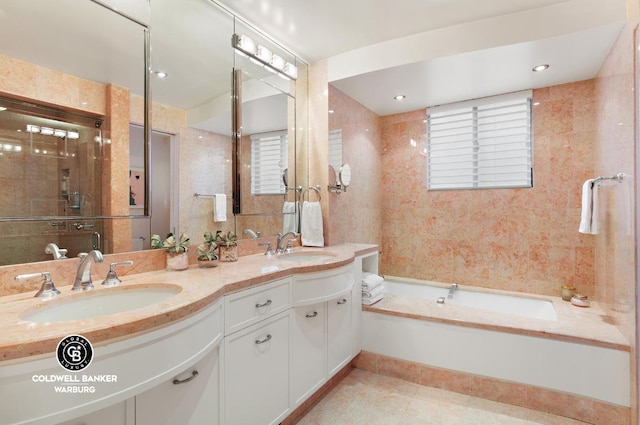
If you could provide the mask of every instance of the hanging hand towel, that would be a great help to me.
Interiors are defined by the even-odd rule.
[[[597,234],[599,230],[598,221],[598,185],[593,178],[585,181],[582,187],[582,206],[581,219],[579,228],[579,232],[585,234]]]
[[[323,226],[323,222],[321,206],[319,202],[304,202],[302,211],[301,222],[301,241],[303,246],[324,247]]]
[[[298,202],[285,201],[283,205],[283,209],[282,211],[284,214],[282,235],[291,232],[298,233]]]
[[[227,220],[226,211],[227,210],[226,203],[226,194],[215,194],[213,201],[213,208],[214,222],[222,222]]]

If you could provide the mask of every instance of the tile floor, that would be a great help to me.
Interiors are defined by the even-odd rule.
[[[420,385],[358,369],[354,369],[349,375],[303,418],[298,423],[298,425],[464,425],[586,425],[583,422],[550,414]]]

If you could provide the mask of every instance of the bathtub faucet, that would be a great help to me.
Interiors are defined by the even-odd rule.
[[[456,283],[452,283],[449,289],[449,291],[447,297],[448,299],[452,299],[456,290],[457,290],[458,286],[458,284]]]

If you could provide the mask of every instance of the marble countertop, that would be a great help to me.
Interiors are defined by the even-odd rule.
[[[80,334],[89,339],[94,347],[105,345],[111,341],[154,330],[191,315],[213,303],[225,295],[295,274],[326,270],[353,263],[355,256],[377,251],[377,246],[361,244],[344,244],[322,248],[297,248],[295,252],[317,251],[336,254],[330,258],[292,260],[282,261],[275,256],[253,255],[240,257],[237,262],[221,263],[216,268],[199,268],[195,265],[184,271],[155,271],[124,276],[118,288],[162,284],[178,285],[183,289],[177,294],[161,302],[121,313],[79,320],[37,323],[24,320],[24,315],[55,303],[64,303],[112,289],[99,284],[103,276],[92,276],[96,287],[93,291],[74,293],[69,286],[58,287],[62,294],[50,300],[35,298],[33,292],[0,297],[0,363],[34,360],[53,352],[61,339],[71,334]]]
[[[383,300],[371,306],[363,306],[363,310],[373,312],[415,319],[482,329],[581,343],[630,352],[629,342],[597,303],[592,301],[589,308],[577,307],[559,297],[541,295],[523,294],[523,296],[551,301],[557,313],[557,320],[544,320],[504,314],[481,309],[452,304],[438,304],[431,300],[393,294],[386,294]],[[465,287],[466,290],[511,295],[519,295],[510,292],[480,288]],[[433,285],[447,287],[441,282],[428,282]]]

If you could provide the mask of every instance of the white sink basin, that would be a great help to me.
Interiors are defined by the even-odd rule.
[[[65,301],[62,299],[49,302],[38,309],[22,316],[22,320],[33,322],[54,322],[86,319],[120,313],[154,304],[165,300],[181,292],[182,288],[176,285],[164,284],[155,284],[155,285],[136,287],[124,287],[102,290],[88,293],[69,301]]]
[[[336,256],[336,254],[325,252],[312,252],[296,252],[285,254],[279,255],[277,258],[282,261],[303,262],[320,262],[334,259]]]

